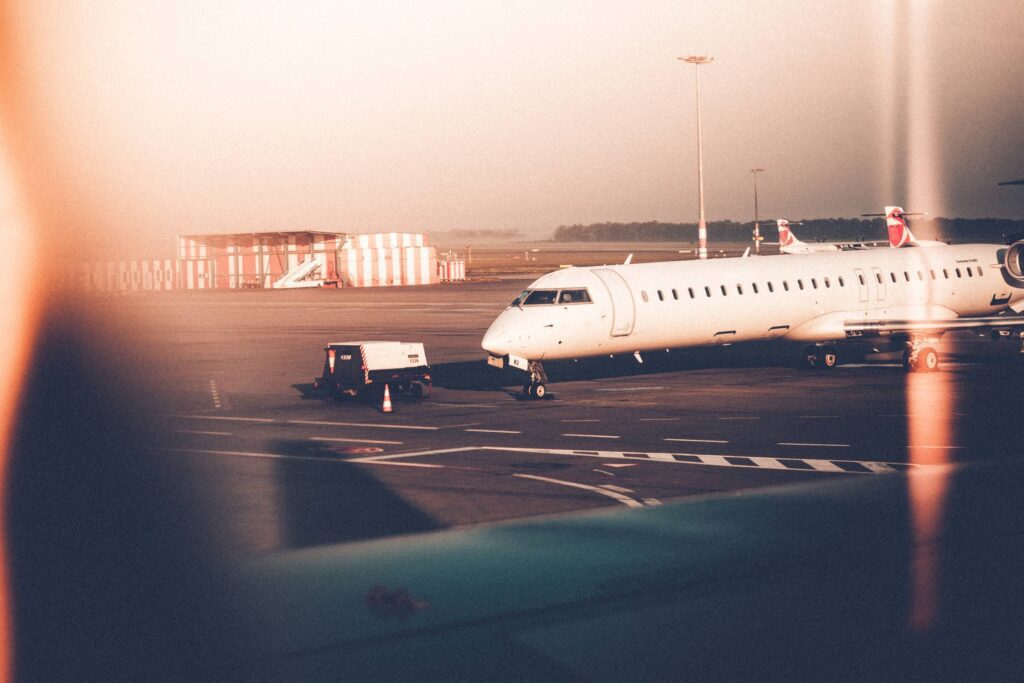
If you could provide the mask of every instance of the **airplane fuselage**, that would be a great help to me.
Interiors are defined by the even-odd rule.
[[[856,321],[915,319],[945,320],[975,316],[992,316],[1024,298],[1024,289],[1008,281],[1000,269],[1001,246],[974,244],[931,249],[905,248],[725,259],[680,261],[564,269],[544,275],[529,286],[528,291],[586,289],[590,302],[529,305],[524,302],[507,307],[489,327],[481,346],[495,357],[511,354],[530,360],[549,360],[779,338],[810,343],[841,341],[847,337],[845,324]]]

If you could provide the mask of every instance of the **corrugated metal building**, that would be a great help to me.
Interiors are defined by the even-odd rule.
[[[315,231],[179,236],[178,241],[178,287],[186,289],[219,288],[333,286],[379,286],[433,284],[438,282],[435,249],[425,245],[425,235],[417,233],[385,233],[361,235]]]
[[[435,284],[439,282],[436,252],[421,233],[385,233],[357,235],[307,230],[275,232],[183,235],[178,237],[176,258],[88,263],[75,271],[73,286],[86,291],[111,292],[158,291],[176,289],[211,289],[329,287],[356,287]]]

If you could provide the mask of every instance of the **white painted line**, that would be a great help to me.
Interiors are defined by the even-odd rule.
[[[731,466],[732,464],[727,461],[724,456],[716,455],[700,455],[699,457],[703,464],[715,466]]]
[[[600,419],[564,419],[560,422],[567,423],[593,423],[600,422]]]
[[[609,491],[599,487],[543,477],[535,475],[521,474],[513,474],[514,477],[539,481],[586,490],[615,499],[617,501],[631,508],[642,508],[643,504],[633,499],[613,491]]]
[[[506,434],[521,434],[521,431],[513,430],[487,429],[465,429],[464,432],[483,433]]]
[[[486,447],[470,446],[465,447],[447,448],[408,452],[384,455],[370,456],[360,458],[348,459],[347,462],[376,462],[396,459],[463,452],[486,449]]]
[[[650,506],[658,506],[662,504],[660,500],[652,498],[647,498],[642,501],[645,505]]]
[[[647,453],[647,458],[653,460],[669,462],[676,462],[675,458],[671,454],[667,453]]]
[[[205,435],[225,436],[229,436],[232,434],[229,432],[216,431],[194,430],[175,430],[176,433],[188,434]]]
[[[679,421],[682,419],[678,417],[672,418],[639,418],[638,422],[639,421],[646,422],[671,421]]]
[[[921,446],[911,446],[911,448],[934,449],[950,450],[957,449],[964,449],[967,447],[961,446],[949,446],[927,445],[923,445]]]
[[[484,404],[462,403],[455,403],[431,401],[426,405],[431,406],[449,407],[468,408],[494,408],[498,406],[498,404]]]
[[[560,436],[567,437],[589,438],[606,439],[618,439],[622,436],[614,435],[588,434],[573,433],[565,433]]]
[[[659,386],[652,386],[650,387],[634,387],[612,388],[598,388],[594,391],[603,392],[630,392],[652,390],[661,390],[665,387]]]
[[[776,445],[785,446],[812,447],[843,448],[849,448],[851,444],[827,443],[792,442],[780,442]]]
[[[730,442],[726,440],[704,439],[684,438],[664,438],[663,441],[670,442],[683,442],[702,443],[725,444]]]
[[[758,416],[734,416],[732,417],[718,417],[719,420],[726,420],[724,421],[733,420],[757,420],[762,419]]]
[[[269,418],[235,417],[231,416],[196,415],[171,415],[171,417],[186,419],[215,420],[249,422],[262,423],[272,423],[276,420]]]
[[[839,417],[836,415],[800,415],[799,418],[804,419],[834,419]]]
[[[759,466],[766,469],[777,469],[786,470],[788,468],[775,458],[765,457],[749,457],[753,462]]]
[[[396,461],[376,461],[368,462],[365,460],[360,460],[361,464],[369,464],[393,466],[397,466],[414,467],[436,469],[443,469],[447,466],[442,465],[423,463],[406,462]],[[357,462],[354,460],[347,460],[347,462]]]
[[[594,469],[595,472],[607,475],[613,477],[616,476],[612,473],[601,469]]]
[[[614,491],[619,493],[626,494],[634,493],[634,491],[630,489],[610,484],[605,484],[600,487],[607,490]]]
[[[336,442],[357,443],[385,445],[400,445],[404,442],[398,441],[378,440],[343,438],[325,437],[310,437],[309,441],[328,442]]]
[[[606,463],[602,466],[613,468],[620,468],[631,467],[636,466],[636,463]]]
[[[803,459],[803,462],[805,462],[816,470],[826,472],[835,472],[846,473],[846,470],[844,470],[830,461],[825,460]]]
[[[328,464],[345,464],[355,462],[365,462],[367,459],[354,459],[328,458],[312,456],[303,456],[262,452],[232,451],[222,450],[198,449],[164,448],[162,450],[173,452],[249,458],[280,460],[293,460],[317,462]],[[446,468],[442,465],[421,463],[378,463],[382,464],[392,464],[437,469]]]
[[[393,429],[438,431],[440,427],[432,426],[404,425],[367,423],[323,421],[302,420],[285,420],[290,424],[295,424],[319,426],[365,427],[370,428]]]
[[[875,473],[891,473],[896,471],[895,469],[886,464],[877,462],[868,462],[860,461],[859,464]]]

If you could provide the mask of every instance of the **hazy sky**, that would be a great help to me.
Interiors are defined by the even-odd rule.
[[[996,187],[997,181],[1024,177],[1024,7],[1019,0],[935,2],[786,0],[603,2],[515,1],[315,3],[117,0],[96,1],[8,1],[2,14],[8,118],[23,158],[28,152],[47,207],[60,206],[48,219],[138,235],[306,228],[348,230],[516,229],[546,237],[558,224],[634,220],[695,221],[697,216],[694,67],[677,61],[677,56],[707,52],[717,60],[702,70],[706,200],[708,220],[753,218],[751,166],[767,168],[759,178],[762,217],[853,216],[892,203],[938,215],[1024,217],[1024,188]]]

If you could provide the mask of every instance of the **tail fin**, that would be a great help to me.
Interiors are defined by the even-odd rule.
[[[901,207],[891,206],[885,206],[885,214],[890,244],[894,248],[899,248],[909,246],[919,246],[918,242],[908,227],[905,213]]]
[[[790,224],[788,220],[782,219],[776,219],[779,235],[779,242],[782,247],[786,247],[796,245],[802,243],[795,236],[790,228]]]

